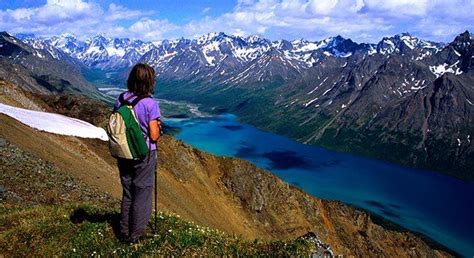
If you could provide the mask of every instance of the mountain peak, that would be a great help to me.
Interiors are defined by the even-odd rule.
[[[103,33],[99,33],[94,36],[93,37],[93,38],[102,39],[107,39],[108,37]]]
[[[456,35],[455,41],[464,40],[468,40],[472,39],[472,35],[467,29],[466,31],[462,33],[457,36]]]
[[[394,35],[394,37],[400,37],[398,38],[405,37],[414,37],[413,35],[408,32],[404,32]]]
[[[8,32],[4,31],[1,31],[0,34],[2,36],[11,37],[11,36]]]
[[[85,41],[91,43],[93,45],[99,46],[100,45],[107,45],[108,41],[109,43],[111,39],[105,36],[105,34],[101,33],[98,34],[92,37]]]
[[[390,54],[394,52],[403,53],[407,52],[407,51],[423,49],[428,50],[433,50],[441,48],[444,45],[441,43],[433,42],[421,39],[407,32],[400,33],[389,37],[383,37],[381,41],[377,45],[377,51],[382,54]]]
[[[256,43],[264,40],[266,39],[261,36],[256,34],[254,34],[249,36],[245,39],[250,43]]]
[[[308,41],[303,38],[299,38],[301,39],[295,39],[290,42],[294,44],[299,44],[307,42]]]
[[[454,41],[449,44],[454,47],[458,52],[463,53],[468,52],[468,49],[471,48],[472,41],[474,40],[472,36],[469,31],[466,30],[466,31],[462,33],[455,37]]]
[[[348,40],[352,42],[350,39],[347,39],[339,35],[338,35],[334,37],[330,37],[326,39],[325,38],[325,43],[326,41],[328,47],[333,47],[344,42]]]
[[[198,44],[202,44],[207,42],[213,40],[227,36],[225,33],[221,32],[209,32],[211,33],[204,34],[198,37],[197,37],[196,41],[197,39]]]
[[[74,34],[70,32],[65,32],[61,34],[60,37],[63,38],[74,38],[74,39],[76,38],[75,34]]]

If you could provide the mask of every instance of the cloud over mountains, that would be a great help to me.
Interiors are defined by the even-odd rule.
[[[79,36],[86,37],[100,32],[113,36],[133,37],[148,40],[156,40],[165,38],[190,37],[214,31],[223,31],[241,35],[260,34],[270,38],[281,38],[292,39],[297,38],[318,39],[339,34],[360,41],[372,42],[386,35],[407,31],[422,37],[438,41],[445,41],[450,39],[457,33],[466,29],[473,30],[474,18],[474,2],[470,0],[455,0],[451,1],[441,0],[430,1],[426,0],[411,1],[407,0],[389,0],[385,1],[367,0],[239,0],[231,10],[215,15],[209,15],[210,6],[202,6],[202,12],[180,22],[172,22],[167,18],[165,10],[155,10],[153,4],[146,10],[133,9],[133,1],[126,6],[113,3],[102,5],[95,1],[77,0],[48,0],[44,5],[0,10],[0,29],[15,32],[31,32],[41,35],[53,35],[65,32],[72,32]]]

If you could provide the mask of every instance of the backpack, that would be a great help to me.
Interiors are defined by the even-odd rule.
[[[150,96],[142,97],[136,97],[131,103],[127,101],[133,96],[130,96],[126,101],[124,98],[124,92],[119,97],[119,99],[121,106],[110,115],[107,127],[107,132],[109,136],[109,149],[112,156],[116,158],[139,160],[147,156],[149,149],[146,143],[146,136],[143,132],[139,124],[134,111],[133,108],[139,101]]]

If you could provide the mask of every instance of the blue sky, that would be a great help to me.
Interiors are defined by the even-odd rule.
[[[359,42],[378,42],[382,37],[404,32],[408,32],[425,39],[448,42],[465,30],[474,31],[474,0],[328,0],[164,0],[46,0],[42,1],[28,0],[18,0],[10,1],[0,0],[0,29],[13,33],[28,32],[43,36],[49,36],[69,32],[81,38],[85,38],[98,33],[103,33],[112,37],[129,37],[147,40],[157,40],[184,37],[192,38],[206,33],[222,31],[229,34],[246,35],[256,34],[272,39],[300,39],[319,40],[330,36],[341,35]]]

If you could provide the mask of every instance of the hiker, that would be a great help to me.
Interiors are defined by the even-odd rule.
[[[110,143],[112,155],[116,157],[123,191],[121,206],[120,233],[120,241],[135,243],[144,238],[146,226],[151,218],[153,185],[155,177],[157,158],[157,141],[160,137],[161,125],[160,119],[161,115],[158,104],[152,97],[155,84],[155,70],[147,64],[135,64],[130,73],[127,82],[128,91],[121,94],[116,101],[114,108],[115,114],[121,117],[112,120],[113,114],[109,123],[109,136],[113,130],[121,131],[110,127],[117,126],[116,122],[124,121],[127,129],[133,129],[134,124],[138,135],[135,139],[129,139],[133,133],[127,132],[126,137],[122,130],[124,139],[111,139]],[[119,147],[124,149],[117,151]],[[123,105],[127,107],[122,109]]]

